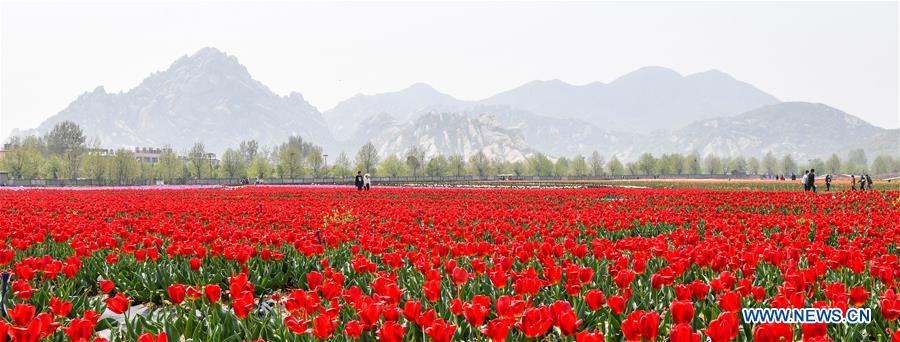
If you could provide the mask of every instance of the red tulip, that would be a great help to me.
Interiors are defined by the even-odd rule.
[[[625,303],[626,301],[624,297],[619,295],[615,295],[617,296],[612,296],[607,299],[607,304],[615,314],[622,314],[625,309]]]
[[[7,311],[7,313],[14,324],[19,327],[25,327],[31,322],[35,315],[36,310],[34,306],[27,304],[18,304],[10,310]]]
[[[398,342],[402,341],[402,340],[406,327],[395,322],[389,322],[384,323],[378,331],[378,336],[380,341],[391,342]]]
[[[676,325],[670,330],[670,334],[669,336],[670,342],[696,342],[700,341],[700,334],[694,332],[689,324],[685,323],[681,323]]]
[[[255,304],[255,299],[252,293],[253,292],[245,291],[238,294],[232,293],[232,308],[235,314],[238,318],[243,319],[247,316]]]
[[[755,342],[768,342],[793,341],[793,329],[790,324],[782,323],[765,323],[757,326],[754,330],[753,336]]]
[[[596,331],[590,332],[586,331],[582,331],[576,334],[576,342],[605,342],[604,336],[601,332],[594,330]]]
[[[305,334],[307,329],[308,321],[304,320],[300,320],[291,315],[284,318],[284,324],[292,333],[297,334]]]
[[[447,342],[451,341],[457,326],[449,324],[442,319],[436,319],[430,326],[425,329],[425,333],[430,337],[436,342]]]
[[[524,314],[520,321],[516,323],[516,327],[527,337],[532,338],[538,337],[544,335],[552,325],[552,319],[550,315],[548,307],[540,307],[538,308],[530,308],[526,309]]]
[[[737,337],[738,333],[739,322],[736,313],[732,312],[723,312],[718,317],[718,318],[710,322],[709,328],[705,330],[706,335],[714,342],[727,341],[731,341]]]
[[[603,305],[604,299],[604,294],[601,290],[593,289],[588,291],[585,295],[585,301],[590,309],[595,311],[600,309]]]
[[[130,299],[120,292],[114,297],[110,298],[106,300],[107,308],[111,311],[117,314],[122,314],[129,309]]]
[[[413,300],[409,300],[404,304],[403,315],[406,320],[412,322],[416,322],[421,313],[422,308],[422,304],[417,301]]]
[[[741,298],[739,294],[735,292],[727,291],[719,295],[719,306],[725,311],[732,312],[736,312],[740,310],[741,306]]]
[[[169,297],[172,303],[177,305],[181,303],[184,299],[186,295],[186,290],[184,285],[180,284],[173,284],[167,287],[167,292]]]
[[[217,303],[219,301],[221,294],[221,286],[213,284],[209,284],[204,287],[204,292],[205,296],[209,302],[213,303]]]
[[[195,271],[199,270],[202,265],[202,261],[200,258],[194,257],[189,260],[189,265],[192,270]]]
[[[345,324],[344,329],[345,327],[344,334],[347,336],[354,339],[358,339],[362,333],[362,328],[360,322],[356,320],[351,320]]]
[[[486,329],[480,331],[484,334],[494,342],[499,342],[505,340],[508,334],[508,330],[509,326],[503,319],[494,319],[487,323]]]
[[[692,302],[688,300],[677,300],[672,302],[671,307],[671,312],[674,324],[685,323],[690,323],[693,318],[694,314],[694,307]]]
[[[452,279],[453,283],[457,286],[461,286],[465,284],[469,278],[469,274],[464,268],[460,267],[455,267],[452,272]]]
[[[67,316],[73,307],[73,303],[66,301],[62,301],[55,297],[50,298],[50,304],[51,312],[56,316],[61,318]]]
[[[864,306],[868,299],[870,294],[864,287],[859,286],[851,288],[850,293],[850,303],[856,307],[860,307]]]
[[[149,333],[144,333],[139,336],[137,340],[137,342],[168,342],[167,334],[165,332],[161,332],[160,334],[155,336]]]
[[[99,287],[102,293],[109,293],[113,290],[115,286],[113,280],[103,279],[99,281]]]
[[[320,315],[313,319],[313,335],[320,339],[329,339],[333,334],[337,326],[337,322],[335,322],[332,318],[325,315]]]
[[[487,316],[490,312],[490,307],[487,307],[481,304],[470,304],[468,303],[464,305],[464,314],[467,321],[471,326],[475,327],[479,327],[483,325]]]

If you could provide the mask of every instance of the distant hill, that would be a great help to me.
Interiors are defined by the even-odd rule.
[[[522,160],[533,152],[518,130],[502,127],[492,115],[483,115],[472,117],[459,113],[429,113],[420,116],[415,120],[405,125],[395,126],[374,138],[373,143],[382,155],[403,154],[411,146],[417,146],[423,149],[428,157],[432,157],[438,154],[449,155],[458,153],[468,157],[482,151],[489,159],[499,158],[511,161]]]
[[[46,133],[58,122],[70,120],[80,124],[88,137],[98,137],[104,146],[160,146],[168,144],[177,150],[186,150],[196,142],[204,142],[208,151],[221,152],[228,147],[235,147],[242,139],[256,139],[262,144],[270,146],[284,141],[292,134],[300,135],[319,144],[330,144],[332,140],[321,114],[297,92],[284,97],[275,94],[265,86],[252,78],[246,68],[234,57],[213,48],[204,48],[192,55],[179,58],[167,70],[152,74],[136,87],[124,93],[109,94],[101,87],[79,97],[66,108],[48,119],[34,130],[23,133]]]
[[[556,118],[572,118],[579,119],[609,130],[638,133],[675,128],[692,121],[709,118],[736,115],[766,105],[778,103],[778,99],[747,83],[739,81],[727,74],[715,70],[684,76],[670,69],[659,67],[646,67],[625,75],[608,84],[597,82],[581,86],[572,85],[559,80],[545,81],[534,81],[478,102],[482,104],[505,105]]]
[[[645,146],[644,150],[662,152],[686,152],[697,151],[703,155],[714,154],[722,156],[760,156],[770,151],[777,155],[791,154],[799,158],[810,158],[829,155],[842,149],[851,143],[866,141],[884,133],[885,129],[874,126],[854,116],[823,104],[800,102],[786,102],[759,108],[737,116],[697,121],[674,131],[654,135],[649,146]]]
[[[415,114],[430,106],[441,105],[439,106],[455,107],[463,103],[461,101],[437,91],[429,85],[422,83],[418,83],[400,91],[372,95],[364,95],[360,94],[339,103],[335,108],[325,111],[324,116],[335,136],[342,140],[346,140],[352,136],[364,121],[370,118],[384,114],[388,114],[400,121],[405,122],[413,119]]]
[[[844,152],[862,146],[870,155],[900,153],[900,131],[882,129],[825,104],[785,102],[717,70],[683,76],[670,69],[655,67],[640,68],[607,84],[597,82],[579,86],[559,81],[534,81],[480,101],[462,101],[420,82],[397,92],[355,96],[322,113],[297,93],[281,97],[253,78],[236,58],[214,48],[206,48],[177,60],[166,70],[152,74],[136,87],[124,93],[109,94],[101,87],[82,95],[35,129],[13,134],[44,134],[60,121],[71,120],[81,125],[88,137],[98,136],[105,147],[169,145],[183,152],[195,142],[204,142],[210,151],[219,153],[243,140],[256,139],[263,146],[273,147],[295,134],[324,147],[327,153],[347,152],[352,155],[363,144],[372,140],[382,156],[404,152],[414,145],[422,148],[430,155],[460,153],[467,157],[479,151],[498,158],[517,161],[539,150],[553,157],[591,154],[595,150],[607,157],[634,160],[643,152],[716,154],[722,156],[761,156],[770,151],[778,155],[791,154],[799,160]]]

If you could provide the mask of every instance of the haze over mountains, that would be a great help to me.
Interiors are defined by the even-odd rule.
[[[539,151],[554,156],[570,156],[598,151],[605,156],[631,160],[643,152],[716,154],[722,156],[760,156],[770,151],[778,155],[791,154],[796,158],[813,158],[862,146],[870,153],[900,151],[900,130],[886,130],[823,104],[786,102],[717,70],[683,76],[663,67],[645,67],[608,82],[572,85],[559,80],[535,81],[482,100],[464,102],[420,82],[400,91],[371,95],[357,95],[322,113],[296,92],[281,97],[256,80],[237,59],[214,48],[204,48],[192,55],[179,58],[167,70],[154,73],[128,92],[109,94],[101,87],[84,94],[35,129],[13,134],[44,134],[60,121],[71,120],[81,125],[88,137],[98,137],[104,147],[169,145],[182,152],[196,142],[204,142],[208,150],[219,153],[247,139],[257,139],[261,145],[275,146],[295,134],[324,147],[326,153],[353,152],[366,142],[372,141],[382,155],[405,152],[410,146],[422,146],[427,155],[460,153],[466,156],[482,151],[491,158],[518,160]]]

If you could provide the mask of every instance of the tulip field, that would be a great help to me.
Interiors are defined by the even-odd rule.
[[[798,191],[603,188],[593,189],[456,189],[378,188],[363,193],[348,187],[280,187],[250,186],[234,188],[125,188],[73,190],[46,189],[0,190],[0,269],[3,273],[0,342],[7,341],[427,341],[858,341],[900,341],[900,191],[845,191],[815,194]],[[871,308],[870,324],[786,323],[749,324],[741,316],[741,308]]]

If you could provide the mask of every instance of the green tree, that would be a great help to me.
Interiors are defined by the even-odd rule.
[[[425,162],[425,151],[415,146],[413,146],[407,151],[405,160],[407,168],[411,170],[414,177],[418,176],[418,170],[422,167]]]
[[[698,175],[702,173],[701,166],[701,158],[698,153],[694,152],[686,157],[686,168],[688,173],[692,175]]]
[[[361,147],[357,153],[356,160],[357,168],[365,173],[375,174],[375,168],[379,161],[378,152],[374,145],[370,141]]]
[[[469,157],[469,163],[474,173],[478,176],[486,176],[490,168],[490,161],[486,155],[481,150]]]
[[[378,169],[384,174],[390,177],[397,177],[405,175],[406,171],[403,163],[397,155],[393,154],[386,158],[379,164]]]
[[[458,176],[457,177],[465,175],[466,168],[465,161],[462,155],[458,154],[452,154],[448,159],[449,167],[454,176]]]
[[[258,178],[268,178],[271,173],[272,168],[267,158],[263,155],[257,154],[252,162],[248,168],[247,172],[249,177]]]
[[[46,139],[49,150],[53,153],[63,157],[68,168],[67,172],[67,176],[72,179],[77,178],[80,165],[79,160],[80,156],[84,153],[86,138],[80,126],[71,121],[63,121],[55,125],[51,131],[47,133]]]
[[[303,164],[303,156],[299,147],[295,144],[286,143],[279,147],[277,151],[278,159],[277,170],[280,177],[292,179],[292,178],[301,177],[304,175]]]
[[[311,169],[314,176],[317,177],[322,177],[326,175],[327,171],[325,167],[325,161],[321,147],[316,146],[311,149],[307,156],[307,162]]]
[[[576,155],[573,159],[570,165],[571,170],[571,174],[578,177],[587,176],[590,172],[587,161],[585,157],[581,155]]]
[[[237,178],[245,176],[246,169],[246,165],[244,161],[244,155],[239,151],[228,148],[223,154],[220,163],[220,171],[225,178]]]
[[[598,151],[594,150],[590,157],[590,161],[591,175],[595,176],[602,176],[604,173],[603,167],[604,165],[604,160]]]
[[[731,171],[735,171],[739,173],[747,173],[747,169],[748,169],[746,160],[742,157],[738,156],[730,161],[728,168]]]
[[[58,155],[53,154],[45,162],[42,168],[43,178],[50,179],[60,179],[64,178],[67,171],[67,167],[66,162],[63,158]]]
[[[40,138],[32,136],[21,139],[15,139],[8,144],[12,147],[0,161],[5,167],[11,178],[20,179],[31,179],[38,178],[41,172],[41,169],[44,163],[44,158],[41,151],[42,145]]]
[[[686,166],[686,162],[685,158],[681,153],[675,153],[668,156],[669,163],[673,172],[678,175],[682,175],[684,173]]]
[[[709,154],[704,160],[705,166],[707,173],[711,174],[715,174],[723,168],[723,164],[721,159],[717,156],[713,154]]]
[[[625,174],[625,168],[622,164],[617,157],[613,156],[607,164],[607,168],[610,174],[614,176],[621,176]]]
[[[872,164],[872,169],[875,174],[886,174],[892,172],[894,162],[896,161],[891,156],[885,155],[878,155],[874,160]]]
[[[165,180],[171,180],[183,178],[182,170],[185,168],[184,161],[178,157],[171,147],[165,146],[167,147],[163,147],[157,165],[157,173],[159,177]]]
[[[240,142],[239,147],[239,152],[242,157],[244,165],[248,165],[254,161],[259,151],[259,143],[255,140],[246,140]],[[224,154],[223,157],[224,160]]]
[[[348,156],[345,152],[341,152],[338,156],[332,168],[332,174],[337,177],[347,177],[351,175],[351,163]]]
[[[123,148],[118,148],[110,162],[110,177],[120,183],[118,184],[124,184],[127,180],[135,178],[139,170],[138,162],[131,151]]]
[[[89,179],[98,180],[103,179],[105,173],[107,169],[106,159],[97,152],[89,152],[82,158],[81,163],[82,174]]]
[[[209,175],[207,170],[210,170],[210,166],[211,162],[208,156],[203,143],[198,142],[193,145],[188,154],[188,160],[190,164],[191,175],[197,178],[203,178]]]
[[[769,150],[763,158],[762,162],[762,166],[765,171],[767,175],[775,175],[778,171],[778,162],[776,158],[773,153]]]
[[[848,155],[848,163],[858,166],[866,167],[868,161],[865,150],[861,148],[856,148],[858,149],[851,150]]]
[[[798,172],[798,168],[797,164],[792,157],[789,154],[784,156],[781,163],[782,171],[785,174],[797,173]]]
[[[544,177],[552,175],[554,170],[554,166],[553,162],[542,153],[538,152],[531,156],[528,160],[529,169],[531,170],[531,174],[537,176],[544,176]]]
[[[759,159],[755,157],[751,157],[748,161],[747,164],[747,168],[750,173],[755,175],[759,174],[760,167],[760,163]]]
[[[840,172],[841,170],[841,165],[842,167],[841,161],[839,157],[836,153],[833,153],[826,162],[826,164],[825,168],[828,172],[832,174],[836,174]]]
[[[641,171],[646,175],[648,175],[652,173],[656,165],[656,160],[651,153],[643,153],[639,158],[637,164],[637,168]]]
[[[437,177],[441,177],[446,176],[449,172],[449,163],[447,158],[442,155],[437,155],[431,159],[425,167],[425,171],[428,176]]]
[[[553,175],[558,177],[563,176],[567,176],[568,174],[569,167],[569,163],[568,159],[564,157],[559,157],[554,165],[554,168]]]

